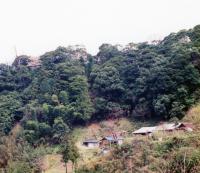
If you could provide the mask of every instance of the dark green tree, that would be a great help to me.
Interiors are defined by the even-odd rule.
[[[72,163],[74,168],[74,165],[76,165],[77,160],[79,157],[78,149],[77,148],[72,138],[67,138],[69,139],[65,140],[65,144],[62,147],[62,153],[63,161],[65,162],[66,168],[66,173],[67,173],[67,164],[70,160]],[[75,168],[76,170],[76,167]]]

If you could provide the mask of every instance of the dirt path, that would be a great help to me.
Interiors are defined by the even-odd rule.
[[[44,156],[43,161],[43,173],[66,173],[66,169],[65,165],[62,161],[62,156],[58,154],[52,154]],[[72,164],[70,163],[68,163],[68,173],[72,173]]]

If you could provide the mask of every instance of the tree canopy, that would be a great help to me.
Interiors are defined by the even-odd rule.
[[[70,132],[74,125],[81,124],[86,124],[91,121],[95,120],[125,116],[134,117],[169,119],[175,117],[181,119],[186,111],[199,99],[200,77],[200,26],[197,26],[189,30],[183,30],[177,33],[173,33],[161,40],[149,43],[147,42],[135,44],[131,43],[124,47],[117,45],[104,44],[100,46],[99,51],[95,56],[88,54],[84,48],[76,47],[59,47],[55,50],[47,53],[35,59],[31,57],[24,55],[17,57],[11,66],[0,64],[0,131],[6,134],[11,130],[15,123],[19,122],[24,126],[23,136],[29,143],[33,144],[44,140],[55,143],[59,143],[62,139],[63,135]]]

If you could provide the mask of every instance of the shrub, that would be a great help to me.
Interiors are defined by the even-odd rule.
[[[8,169],[8,173],[32,173],[32,170],[29,164],[25,162],[21,162],[17,161],[19,162],[14,162],[10,164]]]
[[[182,172],[187,173],[195,173],[198,166],[200,162],[200,150],[195,150],[192,148],[181,148],[180,151],[175,153],[173,157],[169,163],[167,170],[168,173],[178,173]]]

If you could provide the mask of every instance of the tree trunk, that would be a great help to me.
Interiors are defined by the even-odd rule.
[[[68,173],[67,164],[68,163],[65,163],[66,169],[66,173]]]
[[[72,173],[74,173],[74,163],[72,161]]]
[[[7,169],[5,168],[0,168],[1,172],[2,173],[6,173],[7,171]]]
[[[78,166],[77,162],[75,162],[74,165],[74,172],[76,173],[76,170]]]

